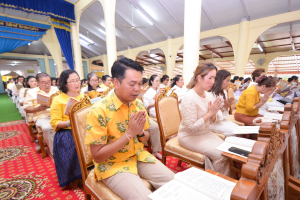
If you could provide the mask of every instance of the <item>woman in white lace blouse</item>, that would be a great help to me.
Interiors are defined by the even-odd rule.
[[[149,115],[152,117],[156,118],[155,103],[155,99],[158,94],[157,89],[159,86],[160,82],[160,78],[156,75],[152,75],[149,80],[149,88],[145,93],[143,96],[143,102],[146,109],[149,109]]]
[[[234,103],[235,99],[234,98],[228,99],[227,93],[226,89],[230,86],[230,81],[231,73],[225,70],[220,70],[216,73],[215,82],[213,86],[209,91],[213,94],[214,98],[220,97],[224,100],[224,105],[221,109],[222,114],[222,118],[209,126],[210,130],[215,131],[213,132],[221,133],[227,136],[233,136],[234,134],[233,135],[234,130],[238,127],[238,125],[226,119],[229,115],[229,110],[230,106]]]
[[[210,90],[214,83],[217,69],[212,63],[202,63],[197,67],[189,84],[189,88],[191,88],[184,97],[181,104],[181,114],[182,118],[178,133],[178,142],[184,147],[190,150],[201,153],[205,155],[205,168],[209,169],[228,176],[231,176],[230,163],[226,158],[222,156],[222,152],[216,149],[219,145],[225,142],[215,134],[209,130],[209,125],[214,123],[223,118],[220,109],[224,106],[223,99],[220,97],[214,98],[212,94],[205,91]]]

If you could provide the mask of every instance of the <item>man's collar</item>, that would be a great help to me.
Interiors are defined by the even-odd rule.
[[[120,100],[115,93],[115,91],[114,90],[111,94],[110,93],[111,97],[116,109],[118,110],[121,106],[123,104]],[[129,108],[132,104],[136,105],[137,103],[137,102],[135,99],[134,101],[129,103]]]

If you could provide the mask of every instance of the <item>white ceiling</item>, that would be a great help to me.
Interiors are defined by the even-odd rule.
[[[183,36],[184,18],[184,0],[117,0],[115,17],[116,25],[116,29],[117,51],[126,50],[129,46],[133,48],[166,40],[169,37],[175,38]],[[203,0],[201,20],[201,31],[209,30],[239,23],[244,18],[251,20],[284,13],[300,9],[300,0],[228,0],[224,1],[218,0]],[[80,33],[86,36],[88,31],[88,37],[96,43],[90,47],[87,42],[82,42],[82,55],[86,58],[106,54],[106,44],[104,16],[103,10],[101,5],[98,1],[83,12],[80,23]],[[50,53],[41,41],[37,41],[28,46],[23,46],[11,52],[29,54],[50,55]],[[10,9],[6,9],[0,8],[0,13],[12,15],[20,17],[50,22],[50,18],[45,16],[27,13]],[[300,22],[280,24],[264,33],[265,34],[285,32],[292,30],[300,30]],[[223,40],[220,36],[206,39],[200,41],[200,45],[219,43]],[[132,3],[134,7],[133,12],[133,24],[146,27],[143,29],[137,29],[130,32],[129,28],[123,27],[124,24],[131,25],[132,11]],[[136,8],[145,15],[152,21],[153,25],[151,25],[137,12]],[[74,4],[78,0],[68,0]]]

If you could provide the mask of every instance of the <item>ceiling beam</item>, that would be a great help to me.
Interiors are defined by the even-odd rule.
[[[117,31],[123,34],[123,35],[131,40],[139,46],[143,46],[142,44],[138,42],[135,38],[130,35],[128,35],[124,30],[123,32],[122,27],[118,26],[115,22],[115,26],[116,30]],[[104,18],[104,16],[102,12],[96,12],[92,9],[90,8],[88,9],[96,14],[94,15],[97,15],[101,17],[103,20]]]
[[[90,58],[83,52],[85,51],[83,51],[81,52],[83,57],[86,59]]]
[[[250,20],[250,17],[247,10],[244,0],[240,0],[241,5],[245,16],[248,21]]]
[[[137,0],[126,0],[130,3],[136,8],[149,20],[150,20],[153,25],[164,35],[165,35],[165,36],[167,39],[169,35],[170,36],[159,23],[154,20],[148,13],[148,12],[145,11],[136,1]]]
[[[85,44],[81,43],[79,44],[84,47],[84,48],[89,50],[90,51],[94,53],[98,56],[102,54],[98,52],[91,47]]]
[[[82,48],[80,49],[85,52],[88,56],[92,57],[96,56],[94,54],[87,51],[86,49]]]
[[[204,45],[202,46],[216,55],[220,58],[223,58],[223,56],[222,56],[217,52],[212,49],[211,49],[206,45]]]
[[[157,65],[157,63],[153,63],[147,60],[137,57],[136,58],[136,59],[149,63],[153,65]]]
[[[203,59],[201,60],[206,60],[203,56],[199,54],[199,58]]]
[[[101,30],[104,32],[106,32],[104,27],[99,24],[95,22],[90,18],[85,16],[82,16],[82,18],[83,18],[87,21],[91,23],[92,25]],[[128,48],[129,45],[124,43],[117,37],[116,36],[116,41],[120,43],[127,48]],[[105,36],[105,40],[106,42],[106,38]]]
[[[166,63],[162,61],[151,57],[147,55],[142,55],[145,57],[159,62],[162,64],[164,64]]]
[[[130,25],[131,25],[131,19],[126,16],[121,12],[117,9],[117,7],[115,8],[116,14],[117,14],[122,18]],[[157,42],[153,40],[148,34],[149,33],[147,33],[141,29],[134,29],[136,30],[146,38],[152,43],[156,43]],[[135,25],[134,23],[133,25]]]
[[[173,18],[182,29],[184,29],[184,25],[183,24],[179,19],[176,14],[173,13],[172,9],[170,9],[166,2],[164,1],[166,0],[158,0],[158,1],[164,8]]]
[[[256,42],[258,42],[256,43],[260,45],[262,49],[264,54],[266,54],[267,53],[264,48],[265,48],[264,44],[260,42],[260,40],[258,38]]]
[[[227,43],[232,49],[232,44],[228,41],[226,41],[226,45]]]
[[[166,57],[162,54],[160,53],[156,53],[154,54],[162,57],[164,58]]]

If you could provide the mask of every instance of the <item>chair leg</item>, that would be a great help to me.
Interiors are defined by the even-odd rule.
[[[42,157],[44,159],[46,156],[46,152],[44,146],[43,137],[43,133],[39,131],[38,132],[37,137],[40,145]]]
[[[76,180],[72,183],[72,187],[73,189],[77,189],[78,187],[79,180],[78,179]]]
[[[85,200],[91,200],[91,195],[86,193],[85,194]]]
[[[178,159],[178,161],[177,166],[181,166],[182,162],[183,161]]]
[[[163,151],[162,154],[162,162],[165,166],[166,164],[166,157]]]
[[[33,142],[34,144],[35,140],[33,132],[33,127],[32,129],[33,125],[28,125],[29,132],[30,134],[32,144]]]

